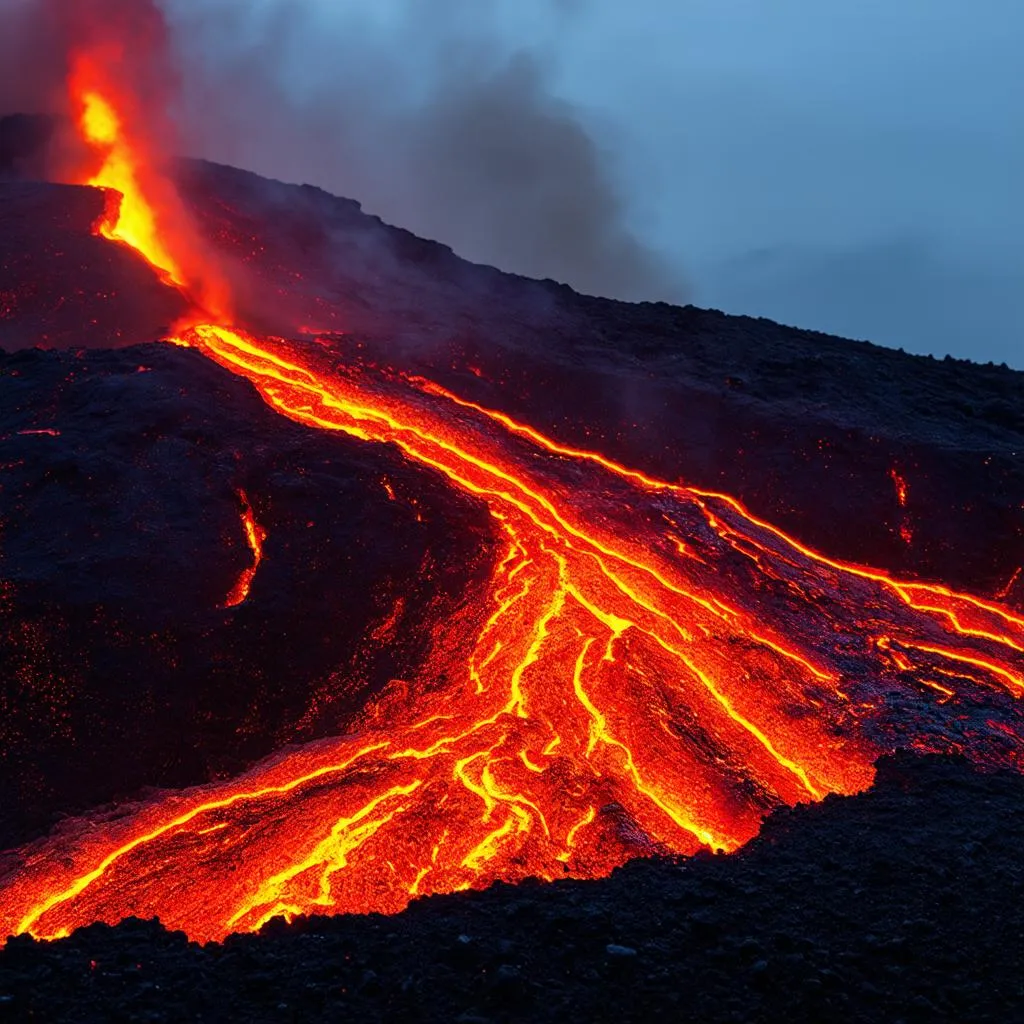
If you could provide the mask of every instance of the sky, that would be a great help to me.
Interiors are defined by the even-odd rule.
[[[478,4],[472,14],[501,52],[528,51],[544,59],[549,91],[572,105],[598,147],[624,203],[628,227],[667,262],[670,282],[653,275],[648,298],[686,298],[699,305],[752,314],[923,353],[1008,363],[1024,370],[1024,59],[1024,4],[1017,0],[585,0],[561,3],[512,0]],[[323,27],[342,24],[345,6],[400,35],[405,5],[383,0],[319,0]],[[420,0],[438,11],[445,0]],[[465,5],[452,18],[468,18]]]
[[[1024,3],[1020,0],[162,0],[184,71],[178,113],[183,149],[286,180],[308,182],[355,199],[383,219],[444,242],[467,258],[618,298],[684,301],[936,355],[1024,365]],[[0,95],[4,78],[23,83],[31,78],[15,61],[0,59]],[[37,7],[45,0],[0,0],[0,10]]]
[[[688,270],[696,302],[905,348],[1024,367],[1024,61],[1024,4],[1009,0],[728,0],[595,0],[564,48],[562,88],[607,120],[642,235]]]

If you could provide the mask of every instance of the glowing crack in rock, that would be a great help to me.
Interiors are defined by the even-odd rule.
[[[238,496],[242,505],[242,525],[246,541],[252,555],[252,565],[243,570],[224,603],[225,608],[235,607],[243,603],[249,595],[253,581],[263,558],[263,544],[267,536],[266,530],[256,522],[254,511],[245,492],[239,491]]]

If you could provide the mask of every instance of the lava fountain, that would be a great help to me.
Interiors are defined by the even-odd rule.
[[[396,448],[487,506],[496,540],[485,602],[468,601],[458,617],[436,623],[431,652],[415,679],[395,682],[370,702],[348,733],[279,753],[238,778],[148,800],[100,822],[79,822],[21,851],[19,865],[0,881],[0,933],[58,937],[91,922],[152,915],[202,941],[257,928],[277,915],[401,910],[412,897],[531,877],[600,876],[634,855],[734,849],[755,834],[764,815],[775,806],[859,791],[871,783],[875,757],[901,743],[933,750],[958,750],[986,764],[1024,765],[1024,618],[997,603],[829,559],[758,519],[732,498],[654,479],[593,453],[566,447],[496,410],[476,405],[424,379],[346,362],[336,346],[253,336],[190,284],[202,278],[189,264],[190,253],[159,231],[164,216],[141,181],[152,171],[132,142],[114,91],[83,92],[81,72],[71,78],[84,139],[103,161],[88,182],[124,192],[120,216],[156,226],[154,234],[112,219],[103,233],[138,248],[197,308],[173,338],[250,380],[271,407],[298,424]],[[257,526],[246,521],[256,569],[262,554]],[[914,706],[913,726],[893,721],[893,706]],[[227,603],[246,600],[248,576]]]
[[[144,257],[166,283],[185,292],[206,318],[220,322],[230,320],[230,291],[219,269],[210,256],[164,166],[162,157],[171,131],[160,105],[167,102],[165,78],[170,75],[163,19],[148,2],[128,5],[101,0],[72,0],[53,17],[67,19],[69,30],[89,38],[70,55],[68,81],[70,113],[86,156],[69,170],[76,182],[108,189],[108,209],[96,230],[105,237],[128,245]],[[142,79],[158,79],[156,86],[144,89]]]

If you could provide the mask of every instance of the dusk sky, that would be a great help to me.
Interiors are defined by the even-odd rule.
[[[772,0],[643,0],[627,5],[600,1],[566,56],[566,86],[580,101],[605,108],[630,142],[616,146],[644,233],[689,269],[697,301],[927,352],[1024,364],[1024,64],[1024,6],[1011,0]],[[614,41],[631,59],[598,63]]]
[[[335,101],[349,156],[319,163],[299,153],[260,152],[253,142],[223,154],[283,177],[302,177],[362,200],[373,213],[448,242],[467,257],[522,267],[502,256],[501,229],[481,220],[476,236],[461,223],[456,201],[436,201],[409,161],[383,144],[382,95],[410,97],[433,88],[445,63],[476,60],[496,69],[524,51],[539,63],[545,95],[572,105],[623,203],[624,224],[666,263],[641,297],[679,299],[923,352],[1024,365],[1024,62],[1024,5],[1017,0],[497,0],[473,3],[456,0],[267,0],[245,4],[248,35],[232,22],[233,44],[243,48],[259,39],[286,93],[318,99],[317,138],[322,142]],[[194,24],[198,9],[219,6],[171,0],[177,26]],[[358,164],[356,152],[378,146],[392,158]],[[203,35],[220,61],[228,29]]]

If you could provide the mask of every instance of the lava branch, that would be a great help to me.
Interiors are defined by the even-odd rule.
[[[518,456],[507,446],[509,427],[482,409],[465,421],[446,414],[452,400],[425,389],[318,371],[280,343],[217,327],[198,327],[179,338],[253,381],[270,405],[296,421],[390,444],[487,502],[503,539],[474,644],[461,667],[443,659],[448,643],[436,645],[451,685],[415,700],[387,730],[353,755],[344,754],[359,737],[342,738],[255,771],[294,777],[272,787],[229,782],[216,800],[200,790],[198,808],[151,828],[158,806],[123,827],[147,830],[100,857],[99,866],[55,888],[51,863],[37,877],[50,895],[26,908],[15,928],[51,936],[96,917],[117,917],[123,899],[144,900],[195,935],[209,937],[312,910],[398,909],[410,895],[463,888],[495,878],[599,873],[644,848],[692,851],[702,844],[729,850],[754,833],[765,807],[864,787],[878,748],[863,738],[837,737],[832,726],[848,717],[847,680],[827,646],[796,638],[785,619],[752,616],[728,572],[760,572],[795,589],[834,581],[836,611],[856,622],[860,604],[882,607],[892,638],[876,644],[867,630],[859,656],[868,672],[905,677],[937,694],[937,707],[956,700],[956,688],[933,680],[936,657],[972,668],[962,683],[1018,691],[1015,662],[998,660],[1019,650],[1024,623],[1003,608],[938,587],[901,583],[875,571],[827,560],[753,517],[733,500],[643,478],[597,456],[560,451],[549,467],[535,455],[557,446],[526,428],[512,432],[529,443],[530,454]],[[611,476],[634,488],[634,507],[670,500],[672,530],[687,522],[702,556],[692,559],[651,532],[644,557],[632,539],[619,543],[600,507]],[[577,474],[571,491],[557,480],[567,457],[591,464],[594,527],[581,515]],[[171,864],[211,872],[201,907],[165,881]],[[226,889],[219,864],[246,857],[251,869]],[[288,801],[289,815],[260,811],[265,801]],[[786,712],[793,700],[814,706],[815,717]],[[92,835],[72,861],[88,862]],[[866,600],[843,598],[859,586]]]
[[[639,611],[638,620],[656,619],[658,628],[644,629],[667,653],[677,659],[683,672],[695,676],[734,721],[750,733],[779,764],[798,777],[810,796],[824,795],[810,780],[805,769],[777,751],[766,735],[738,712],[709,674],[698,668],[675,644],[692,642],[692,633],[666,610],[680,596],[720,620],[739,614],[713,605],[710,601],[666,578],[662,568],[648,561],[637,561],[626,546],[615,548],[595,533],[586,533],[569,522],[567,510],[556,508],[551,499],[522,478],[504,468],[497,455],[492,462],[444,438],[442,425],[433,433],[412,421],[402,422],[400,411],[364,406],[365,396],[344,394],[335,380],[330,386],[316,379],[310,371],[278,356],[260,351],[254,340],[225,329],[200,327],[192,332],[193,341],[221,363],[251,376],[265,398],[276,408],[300,422],[349,432],[363,439],[395,441],[409,457],[441,471],[457,485],[498,505],[501,516],[518,512],[527,516],[533,526],[576,557],[581,553],[594,562],[594,568],[584,567],[580,574],[585,579],[595,570]],[[599,619],[605,619],[605,613],[577,592],[573,594]],[[518,694],[518,675],[513,676],[513,694]],[[807,665],[807,659],[790,654],[792,658]],[[638,625],[624,618],[625,627]],[[307,401],[295,402],[296,394]]]

